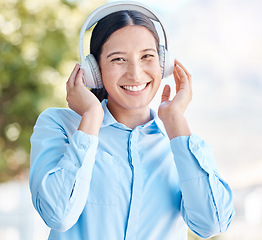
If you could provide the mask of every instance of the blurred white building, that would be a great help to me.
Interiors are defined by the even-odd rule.
[[[0,184],[0,240],[46,240],[48,237],[49,230],[44,224],[35,210],[34,210],[31,199],[28,182],[26,181],[19,182],[11,182]]]

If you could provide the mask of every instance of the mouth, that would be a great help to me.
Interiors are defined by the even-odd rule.
[[[124,85],[120,87],[131,92],[138,92],[143,90],[147,87],[149,83],[143,83],[145,84],[137,85]]]

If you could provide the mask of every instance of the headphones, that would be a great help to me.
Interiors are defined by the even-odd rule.
[[[162,79],[172,74],[174,69],[174,59],[172,55],[168,52],[167,39],[167,34],[163,25],[163,22],[160,21],[159,17],[144,5],[140,3],[131,1],[119,1],[105,4],[93,11],[87,18],[84,23],[80,32],[79,43],[79,48],[81,63],[81,67],[84,71],[84,83],[87,87],[92,88],[98,89],[103,87],[103,84],[99,66],[92,54],[90,54],[85,57],[83,49],[83,41],[85,32],[93,26],[93,25],[106,16],[114,12],[125,10],[133,10],[138,11],[142,13],[151,19],[156,21],[160,23],[164,35],[165,41],[165,46],[161,45],[159,47],[159,51],[160,65],[162,72]]]

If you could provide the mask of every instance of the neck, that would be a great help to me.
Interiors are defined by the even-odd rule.
[[[120,106],[112,105],[108,102],[107,106],[110,112],[117,121],[132,129],[140,125],[142,125],[146,123],[151,120],[150,114],[150,110],[149,106],[146,106],[142,108],[134,109],[127,109]]]

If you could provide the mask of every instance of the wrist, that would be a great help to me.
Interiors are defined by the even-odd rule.
[[[186,119],[183,114],[177,114],[175,115],[170,115],[167,117],[162,118],[166,131],[170,140],[176,137],[181,136],[189,136],[191,135],[191,131],[190,130],[187,122]]]
[[[100,128],[101,127],[104,115],[103,109],[101,107],[101,110],[95,109],[97,110],[90,110],[86,112],[83,113],[82,117],[78,130],[80,130],[90,135],[94,135],[98,136]]]

